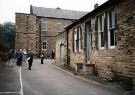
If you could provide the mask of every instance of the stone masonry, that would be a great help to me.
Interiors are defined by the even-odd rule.
[[[38,26],[40,26],[38,28],[42,27],[40,24],[41,19],[47,19],[47,24],[48,28],[47,26],[47,31],[42,31],[42,29],[40,30],[39,28],[37,31],[38,47],[40,43],[39,39],[40,41],[41,39],[41,47],[37,48],[37,52],[40,52],[40,48],[42,52],[43,51],[45,55],[45,58],[51,58],[51,54],[54,49],[55,52],[56,48],[56,35],[60,33],[58,32],[57,32],[56,28],[57,20],[59,19],[51,18],[38,18],[37,25]],[[62,26],[62,30],[60,31],[64,31],[64,27],[67,27],[71,22],[71,20],[61,19],[60,18]],[[45,39],[47,42],[47,49],[45,50],[42,49],[43,43],[42,43]]]
[[[90,20],[91,24],[92,44],[91,46],[92,50],[92,56],[90,59],[92,60],[92,64],[95,64],[95,68],[97,75],[98,75],[104,78],[111,80],[118,75],[117,79],[118,78],[121,77],[120,80],[123,83],[130,84],[130,83],[126,83],[127,79],[133,79],[129,81],[130,82],[132,81],[133,85],[135,85],[135,1],[133,0],[119,0],[121,1],[113,0],[109,0],[104,4],[100,6],[96,9],[90,13],[81,18],[75,23],[74,23],[67,28],[66,28],[68,31],[68,49],[70,49],[70,64],[72,67],[76,67],[73,65],[79,62],[80,63],[85,63],[86,61],[86,53],[87,51],[85,50],[86,46],[85,43],[86,45],[85,39],[86,39],[85,35],[86,31],[82,31],[83,37],[82,42],[83,40],[83,48],[82,52],[78,53],[74,53],[72,50],[73,46],[73,29],[81,24],[82,30],[86,30],[84,28],[84,23],[89,20]],[[116,34],[116,41],[117,43],[115,47],[111,48],[110,48],[108,44],[109,38],[108,39],[107,13],[112,10],[115,10],[116,14],[116,24],[115,28]],[[101,15],[104,15],[104,34],[104,49],[100,49],[99,47],[98,30],[98,22],[97,18]]]
[[[76,67],[76,63],[86,63],[85,53],[83,49],[82,48],[81,52],[73,52],[73,29],[77,27],[77,26],[81,26],[82,30],[83,37],[82,42],[82,47],[84,47],[85,43],[84,44],[85,41],[84,34],[85,36],[84,25],[83,23],[80,23],[78,24],[72,28],[68,30],[68,49],[69,53],[68,51],[70,58],[70,66],[74,68]]]
[[[96,49],[94,50],[93,51],[93,57],[94,55],[93,61],[97,68],[98,75],[105,78],[110,79],[111,79],[116,76],[115,75],[115,74],[126,77],[130,77],[133,78],[133,83],[135,86],[135,73],[134,75],[135,70],[135,66],[134,62],[135,56],[135,44],[134,46],[135,41],[134,36],[135,38],[134,28],[135,30],[135,22],[134,24],[135,18],[135,1],[133,0],[129,0],[127,1],[123,1],[117,4],[115,4],[105,9],[103,9],[93,17],[91,17],[95,19],[92,19],[92,28],[94,33],[93,34],[95,35],[92,36],[93,42],[94,42],[98,41],[97,36],[99,36],[94,34],[98,34],[97,33],[96,22],[96,18],[97,16],[114,8],[116,12],[116,20],[117,18],[116,27],[116,38],[117,44],[115,48],[114,49],[110,49],[107,42],[108,40],[109,39],[105,38],[105,49],[103,50],[99,50],[98,45],[97,43],[93,43],[95,47],[92,47]]]
[[[64,31],[62,32],[56,36],[56,40],[57,38],[56,43],[56,59],[55,60],[57,64],[64,64],[65,63],[65,59],[67,56],[67,31]],[[64,48],[63,56],[61,53],[62,53],[61,48],[62,45]]]
[[[28,50],[26,49],[31,49],[35,54],[36,52],[36,16],[35,16],[28,14],[16,13],[16,47],[14,48],[19,49],[24,49]]]

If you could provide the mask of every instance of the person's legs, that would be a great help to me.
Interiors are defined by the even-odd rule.
[[[27,69],[31,70],[32,62],[33,61],[29,61],[29,68]]]
[[[43,64],[43,59],[41,59],[41,64]]]
[[[17,65],[20,66],[21,66],[22,62],[22,61],[19,57]]]
[[[22,60],[20,60],[19,66],[22,66]]]

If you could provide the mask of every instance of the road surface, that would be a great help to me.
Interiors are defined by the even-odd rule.
[[[6,68],[7,72],[8,70],[8,74],[5,76],[11,75],[5,81],[4,80],[0,79],[0,86],[2,83],[2,81],[4,81],[4,83],[3,84],[0,89],[0,95],[123,95],[121,92],[116,89],[97,85],[86,81],[84,81],[61,70],[50,64],[54,61],[52,60],[44,60],[44,64],[40,64],[40,60],[38,59],[34,59],[34,64],[33,62],[32,70],[28,70],[28,64],[26,63],[24,63],[22,67],[18,67],[16,66],[12,68]],[[0,77],[2,75],[1,73]],[[8,84],[5,84],[6,83]]]

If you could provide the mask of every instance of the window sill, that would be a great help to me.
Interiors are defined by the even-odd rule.
[[[99,50],[104,50],[104,47],[100,47]]]
[[[41,49],[45,51],[48,49]]]
[[[109,49],[115,49],[116,46],[109,46]]]
[[[42,32],[47,32],[47,30],[42,30]]]

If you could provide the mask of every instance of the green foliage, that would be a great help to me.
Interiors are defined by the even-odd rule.
[[[13,23],[9,22],[5,22],[2,26],[0,23],[0,60],[5,61],[7,60],[7,53],[9,50],[10,49],[14,49],[15,47],[15,25]]]
[[[64,65],[65,67],[69,67],[69,55],[68,57],[67,52],[64,57]]]
[[[12,48],[13,50],[15,46],[15,25],[13,23],[9,22],[6,22],[2,25],[0,25],[0,49],[6,51],[7,51]]]

